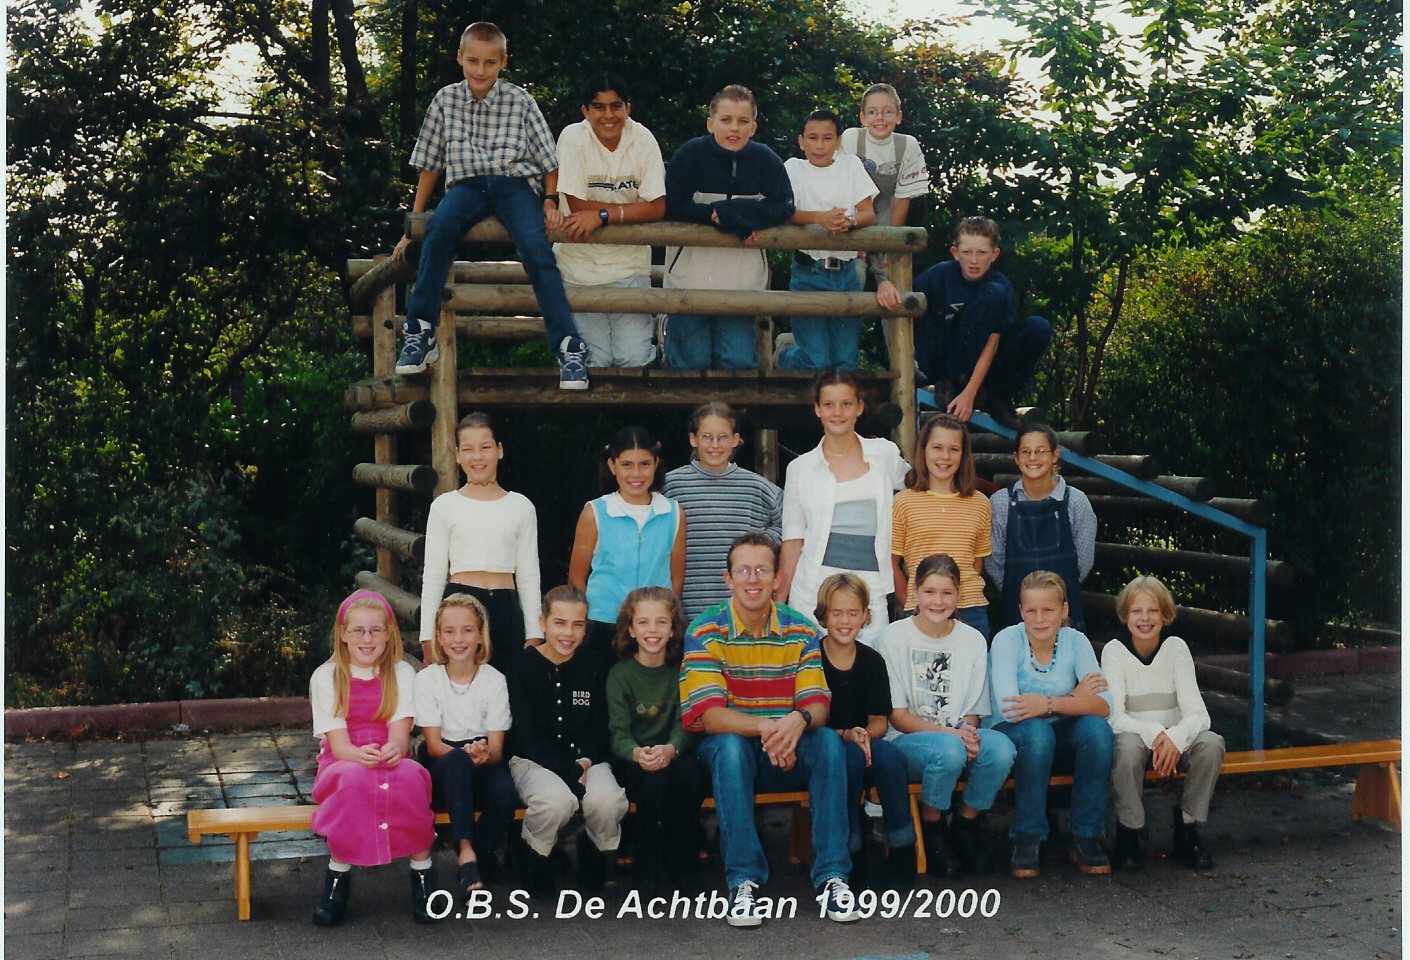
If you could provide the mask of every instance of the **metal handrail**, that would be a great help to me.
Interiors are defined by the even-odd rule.
[[[1132,491],[1143,494],[1250,539],[1249,559],[1251,572],[1249,614],[1251,632],[1249,649],[1250,707],[1250,730],[1253,749],[1260,750],[1264,748],[1264,677],[1267,540],[1266,530],[1208,505],[1135,477],[1090,457],[1063,448],[1063,461],[1092,474],[1112,481]],[[1009,439],[1016,438],[1016,431],[1000,424],[984,413],[975,410],[968,423]],[[937,405],[932,391],[917,389],[917,405],[935,409]]]

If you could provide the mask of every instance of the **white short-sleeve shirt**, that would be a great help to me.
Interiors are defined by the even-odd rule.
[[[817,166],[804,158],[791,158],[784,163],[794,193],[795,209],[801,211],[825,211],[840,207],[855,215],[858,204],[877,195],[878,190],[858,158],[837,153],[833,163],[826,167]],[[804,253],[817,259],[830,257],[842,259],[855,259],[856,251],[805,250]]]
[[[480,665],[468,686],[462,686],[451,681],[443,665],[432,664],[418,673],[415,680],[416,726],[439,728],[442,740],[466,741],[485,736],[492,731],[507,731],[511,725],[511,713],[506,681],[502,673],[486,662]]]
[[[346,718],[333,716],[335,696],[333,687],[334,663],[330,660],[318,667],[310,678],[310,697],[313,719],[313,734],[321,739],[329,730],[347,728]],[[395,665],[398,690],[397,706],[388,723],[415,716],[415,699],[414,690],[416,669],[404,660]],[[354,664],[350,666],[351,677],[368,681],[377,678],[376,668],[365,668]]]

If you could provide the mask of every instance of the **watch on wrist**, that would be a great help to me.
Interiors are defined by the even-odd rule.
[[[805,721],[805,729],[811,726],[812,719],[811,716],[805,708],[795,708],[793,712],[800,714]]]
[[[600,220],[602,225],[608,225],[610,221],[610,212],[604,207],[598,211]]]
[[[552,201],[556,205],[559,203],[559,195],[556,193],[545,193],[543,199],[546,201]]]

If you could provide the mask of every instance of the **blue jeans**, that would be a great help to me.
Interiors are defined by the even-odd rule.
[[[892,742],[906,762],[910,779],[921,784],[921,802],[932,809],[948,810],[959,778],[963,775],[967,779],[962,802],[979,812],[989,809],[1008,776],[1014,762],[1015,748],[1009,739],[992,730],[978,730],[980,751],[972,761],[968,759],[963,740],[955,734],[933,731],[902,734]]]
[[[665,340],[665,366],[670,369],[756,369],[760,362],[755,343],[754,318],[737,316],[673,314],[667,317]]]
[[[991,638],[987,604],[957,608],[955,618],[979,631],[987,643]]]
[[[1046,802],[1048,782],[1053,773],[1071,771],[1073,779],[1069,826],[1073,836],[1104,837],[1108,787],[1113,755],[1113,733],[1106,718],[1087,715],[1055,719],[1033,718],[1017,722],[1000,722],[993,728],[1012,740],[1018,751],[1012,768],[1015,785],[1015,806],[1010,835],[1031,834],[1047,840],[1048,828]]]
[[[481,176],[460,180],[450,187],[435,210],[424,235],[419,260],[417,280],[407,306],[407,320],[423,320],[434,326],[439,322],[442,292],[455,248],[469,228],[492,213],[504,224],[514,241],[543,315],[548,342],[556,353],[563,338],[579,336],[564,291],[562,278],[545,232],[542,200],[522,177]]]
[[[732,888],[747,880],[762,884],[768,880],[768,864],[754,823],[754,793],[808,790],[811,813],[813,857],[811,867],[812,882],[816,886],[836,877],[845,879],[852,866],[847,848],[846,765],[842,741],[834,730],[823,728],[806,731],[797,743],[797,765],[790,771],[782,772],[769,761],[758,738],[726,733],[701,736],[697,745],[699,759],[710,770],[727,886]]]
[[[853,317],[799,317],[792,318],[791,327],[797,345],[783,349],[779,356],[778,366],[782,369],[824,370],[837,369],[854,370],[858,367],[861,319]],[[849,262],[841,270],[828,270],[818,264],[806,265],[794,261],[789,289],[793,291],[854,292],[861,291],[860,279],[853,264]]]
[[[914,844],[916,839],[910,811],[905,761],[892,742],[875,738],[871,743],[872,764],[867,767],[861,747],[849,741],[843,741],[846,761],[848,814],[849,822],[849,850],[854,853],[860,850],[862,841],[860,809],[863,787],[869,783],[876,787],[881,806],[885,843],[888,848],[903,848]]]

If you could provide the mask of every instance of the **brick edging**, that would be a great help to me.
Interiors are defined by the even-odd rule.
[[[311,715],[309,699],[301,697],[280,698],[218,699],[129,704],[55,707],[5,710],[5,737],[65,735],[80,727],[87,731],[169,730],[180,723],[194,729],[217,727],[250,728],[266,726],[307,724]]]

